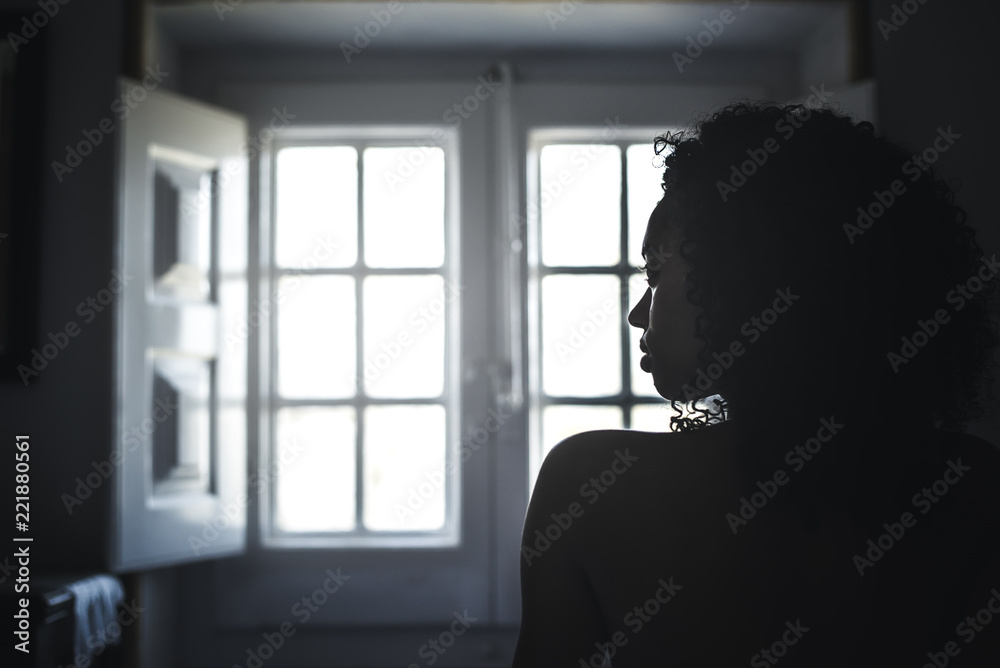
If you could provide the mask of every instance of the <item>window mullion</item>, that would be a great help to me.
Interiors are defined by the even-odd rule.
[[[364,384],[361,380],[364,376],[364,337],[363,317],[364,307],[363,301],[364,257],[364,196],[364,163],[363,159],[364,147],[357,145],[357,222],[358,226],[357,235],[358,256],[357,261],[358,270],[355,277],[356,376],[358,380],[355,395],[357,401],[356,408],[356,417],[355,506],[355,532],[361,531],[364,527],[363,518],[364,486],[364,443],[365,431],[364,410],[365,400],[363,396]]]
[[[631,396],[631,377],[629,361],[629,326],[627,322],[627,315],[629,311],[629,287],[630,273],[628,269],[628,245],[629,235],[628,198],[628,180],[627,145],[619,145],[621,158],[620,233],[620,266],[624,271],[619,275],[621,280],[619,294],[620,303],[621,359],[622,385],[622,396],[629,400]],[[631,412],[629,403],[623,403],[622,407],[623,415],[623,424],[625,429],[631,428]]]

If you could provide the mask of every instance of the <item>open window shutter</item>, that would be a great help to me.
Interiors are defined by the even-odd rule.
[[[240,116],[124,79],[120,91],[132,104],[123,106],[119,140],[116,371],[117,414],[112,459],[117,471],[111,556],[111,567],[118,572],[236,554],[244,550],[246,533],[247,213],[246,121]]]

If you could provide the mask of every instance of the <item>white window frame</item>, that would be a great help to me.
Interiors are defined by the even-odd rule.
[[[483,626],[517,623],[516,549],[497,548],[497,513],[509,510],[491,496],[498,492],[522,503],[510,511],[523,518],[524,487],[511,493],[495,482],[500,446],[491,441],[461,465],[459,532],[455,545],[411,545],[404,547],[357,546],[345,549],[320,544],[275,547],[263,538],[262,505],[252,501],[248,509],[247,555],[214,566],[204,585],[210,587],[217,603],[211,614],[213,626],[233,630],[271,626],[288,620],[289,593],[313,591],[327,568],[338,567],[352,579],[310,618],[310,627],[435,625],[451,623],[453,612],[467,609]],[[451,259],[453,275],[461,288],[462,316],[451,321],[461,333],[452,368],[457,409],[452,412],[453,448],[463,444],[497,402],[493,391],[496,323],[472,314],[464,304],[483,310],[496,285],[490,272],[495,248],[491,190],[491,152],[482,148],[489,143],[494,120],[488,105],[456,126],[443,113],[472,94],[480,82],[474,78],[437,83],[369,84],[228,84],[220,89],[219,104],[247,115],[251,138],[269,134],[276,109],[295,116],[288,128],[388,128],[392,132],[432,132],[445,125],[454,132],[453,174],[462,184],[451,189],[449,206],[457,212],[461,234],[453,234],[445,255]],[[268,150],[256,150],[252,143],[250,228],[253,270],[251,310],[271,292],[268,275],[271,204],[267,185],[270,171]],[[266,472],[269,370],[259,351],[266,350],[266,326],[251,332],[250,385],[252,414],[247,473],[261,475]],[[525,442],[515,417],[504,428],[508,442]],[[483,263],[466,263],[462,257],[483,257]]]
[[[357,373],[362,374],[363,278],[373,275],[441,275],[446,284],[459,285],[458,220],[459,163],[457,134],[454,128],[446,126],[339,126],[293,127],[276,130],[261,155],[261,193],[267,193],[266,211],[268,216],[266,259],[261,282],[271,297],[278,294],[277,286],[280,276],[294,274],[351,276],[356,282]],[[461,483],[461,468],[459,460],[460,388],[460,300],[446,301],[444,391],[440,398],[385,400],[364,396],[360,391],[350,399],[288,401],[278,399],[275,375],[270,373],[262,381],[266,395],[266,404],[261,407],[261,434],[267,443],[260,451],[262,472],[274,471],[278,466],[277,456],[276,413],[284,406],[352,406],[357,417],[355,474],[356,513],[358,528],[353,531],[300,534],[279,532],[274,521],[277,485],[267,483],[259,491],[261,545],[266,548],[414,548],[455,547],[461,543],[461,506],[458,493]],[[400,404],[443,405],[446,413],[445,492],[445,527],[436,531],[372,531],[363,528],[363,448],[364,410],[366,406]],[[276,192],[276,159],[280,149],[300,146],[351,146],[358,150],[358,235],[360,252],[355,266],[350,268],[300,270],[277,268],[273,251],[276,232],[276,203],[270,195]],[[440,268],[410,268],[386,269],[365,267],[363,255],[363,149],[375,146],[427,146],[441,148],[445,154],[444,263]],[[275,368],[277,318],[269,317],[266,335],[261,336],[260,369],[270,371]]]

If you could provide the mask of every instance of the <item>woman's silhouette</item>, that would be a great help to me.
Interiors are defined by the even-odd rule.
[[[650,216],[643,247],[649,288],[628,317],[642,331],[642,363],[663,398],[694,408],[672,419],[673,433],[605,431],[577,434],[556,446],[543,463],[528,511],[522,541],[522,622],[514,667],[600,667],[606,655],[616,668],[631,666],[988,666],[1000,657],[1000,452],[961,430],[989,406],[996,327],[997,259],[982,251],[948,187],[922,159],[877,135],[873,127],[824,109],[747,103],[728,106],[685,132],[659,137],[654,146],[664,165],[663,198]]]

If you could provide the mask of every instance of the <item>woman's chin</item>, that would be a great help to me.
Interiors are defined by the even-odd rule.
[[[675,369],[666,369],[652,362],[649,367],[655,389],[660,396],[668,400],[690,401],[712,393],[702,392],[691,386],[692,375],[686,376],[677,373]],[[693,392],[697,395],[690,396]]]
[[[655,389],[660,396],[668,400],[677,399],[683,396],[682,389],[682,382],[677,378],[675,374],[667,373],[652,366],[650,371]]]

